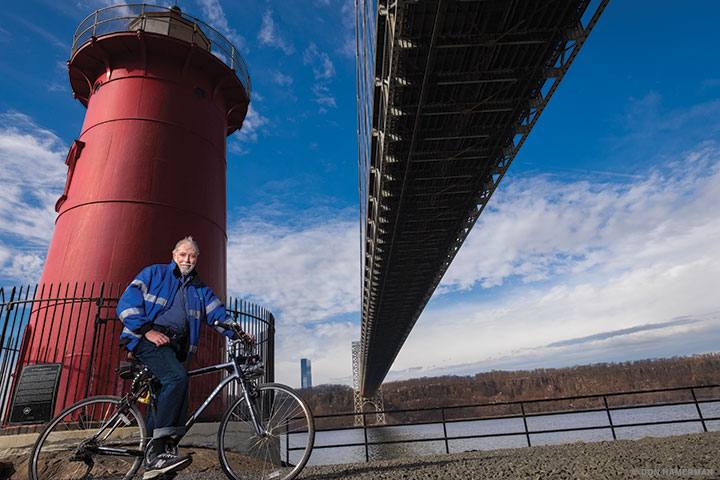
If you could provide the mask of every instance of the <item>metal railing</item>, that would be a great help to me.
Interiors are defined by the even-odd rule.
[[[101,394],[122,395],[129,389],[129,380],[120,379],[115,370],[126,357],[124,347],[119,346],[119,337],[123,327],[115,313],[117,302],[124,289],[123,285],[89,284],[78,283],[44,286],[24,286],[0,289],[0,428],[9,426],[10,413],[15,388],[23,368],[29,365],[62,364],[59,385],[56,395],[56,410],[88,396]],[[256,352],[262,356],[266,366],[263,381],[274,381],[274,317],[268,310],[246,301],[230,298],[226,304],[228,313],[257,339]],[[202,328],[198,357],[209,358],[226,357],[226,339],[209,328]],[[202,392],[217,385],[217,374],[191,378],[191,405],[205,398],[201,393],[196,400],[192,392]],[[205,415],[209,418],[220,415],[224,410],[222,402],[215,402]],[[232,398],[233,392],[228,391],[227,396]],[[199,358],[190,365],[204,360]]]
[[[532,447],[534,436],[562,433],[609,430],[613,440],[617,440],[619,430],[664,425],[695,424],[698,430],[707,432],[709,422],[720,421],[720,416],[703,414],[702,404],[718,403],[720,413],[720,385],[699,385],[694,386],[633,391],[506,402],[473,404],[457,406],[363,412],[361,427],[350,427],[351,423],[342,419],[353,419],[358,413],[344,413],[315,416],[317,435],[314,450],[354,447],[364,447],[365,461],[373,460],[370,452],[379,446],[431,442],[443,445],[442,450],[432,453],[451,453],[450,442],[503,437],[524,437],[524,444]],[[614,417],[612,413],[671,406],[693,406],[693,414],[678,418],[668,418],[651,421],[623,421]],[[592,425],[551,428],[530,428],[527,421],[538,418],[548,420],[561,415],[572,415],[604,411],[604,422]],[[442,436],[425,435],[387,440],[373,440],[371,435],[375,430],[423,425],[442,426]],[[473,433],[452,435],[448,433],[448,426],[462,422],[477,422],[522,419],[522,428],[483,434],[480,422],[472,427]],[[361,430],[363,441],[340,443],[318,443],[318,436],[324,432]],[[371,425],[366,421],[367,415],[374,416],[378,413],[384,413],[387,420],[387,425]],[[323,423],[349,425],[336,428],[323,428]],[[720,430],[719,423],[715,429]]]
[[[251,83],[247,67],[244,60],[233,44],[214,28],[197,18],[181,12],[177,8],[142,4],[121,4],[100,9],[89,15],[80,23],[74,35],[71,56],[82,46],[94,38],[113,33],[128,31],[146,31],[152,33],[158,33],[185,40],[204,48],[233,70],[241,81],[249,98],[251,90]]]

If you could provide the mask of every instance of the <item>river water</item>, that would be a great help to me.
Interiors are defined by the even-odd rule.
[[[703,432],[703,428],[694,404],[611,410],[611,416],[617,439],[638,439],[647,436],[659,437]],[[420,425],[401,425],[367,428],[368,442],[389,442],[401,440],[416,440],[411,443],[394,443],[379,445],[370,445],[367,452],[370,460],[374,460],[447,453],[442,422]],[[454,437],[495,434],[508,434],[496,437],[449,439],[447,445],[450,453],[477,450],[488,450],[529,446],[522,418],[510,418],[446,423],[447,437]],[[607,413],[601,411],[527,417],[528,431],[535,431],[566,428],[584,428],[602,426],[607,428],[551,433],[529,433],[530,442],[532,446],[568,443],[579,441],[589,442],[613,440]],[[315,447],[307,465],[319,465],[366,462],[364,441],[365,432],[363,428],[348,429],[316,432]],[[720,401],[700,404],[703,418],[720,418]],[[692,422],[648,426],[626,427],[621,425],[649,422],[681,420],[694,419]],[[708,431],[720,431],[720,420],[705,421]],[[359,442],[359,446],[320,448],[320,447]]]

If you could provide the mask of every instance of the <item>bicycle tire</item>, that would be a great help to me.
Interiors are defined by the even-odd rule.
[[[126,456],[104,455],[93,451],[93,447],[83,448],[83,443],[93,437],[99,429],[118,409],[122,398],[114,396],[95,396],[80,401],[63,410],[47,424],[39,436],[31,453],[28,471],[30,480],[72,480],[101,478],[105,480],[116,479],[128,480],[132,478],[142,463],[143,456]],[[145,422],[141,413],[135,405],[131,405],[123,412],[109,432],[103,432],[99,445],[107,447],[126,448],[143,452],[148,441]]]
[[[309,407],[296,391],[285,385],[270,383],[259,385],[256,390],[259,396],[257,403],[261,422],[268,435],[262,436],[257,435],[245,398],[241,397],[227,410],[222,419],[218,433],[218,454],[221,466],[228,477],[234,480],[291,480],[303,469],[310,456],[314,441],[314,420]]]

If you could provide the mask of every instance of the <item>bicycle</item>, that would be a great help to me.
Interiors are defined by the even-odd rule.
[[[215,322],[216,326],[232,330],[237,334],[229,341],[231,358],[229,362],[188,371],[189,377],[220,371],[229,372],[196,410],[190,414],[185,426],[188,431],[213,399],[227,386],[236,381],[242,393],[230,403],[219,424],[217,449],[219,461],[225,474],[232,480],[291,480],[303,469],[311,453],[314,440],[314,422],[311,410],[303,399],[290,387],[276,383],[258,384],[257,380],[265,371],[259,355],[246,355],[249,345],[240,339],[239,324]],[[30,480],[85,480],[94,478],[130,480],[138,471],[143,461],[145,448],[149,440],[145,420],[138,403],[154,411],[160,385],[154,375],[136,359],[117,370],[122,378],[132,378],[130,391],[123,397],[111,396],[93,396],[80,401],[63,410],[45,426],[32,449],[28,471]],[[175,436],[176,446],[182,436]]]

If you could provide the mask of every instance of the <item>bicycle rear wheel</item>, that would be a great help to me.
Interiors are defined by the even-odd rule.
[[[129,480],[135,474],[142,462],[144,449],[147,443],[146,427],[142,415],[135,405],[127,407],[120,411],[121,398],[113,396],[97,396],[82,400],[65,409],[48,423],[38,438],[32,450],[29,471],[29,480],[42,480],[117,479]],[[128,455],[109,455],[100,451],[103,448],[129,449]],[[116,418],[109,422],[117,414]]]
[[[226,474],[234,480],[291,480],[302,470],[310,456],[314,440],[314,423],[311,411],[302,398],[292,388],[278,384],[265,384],[257,387],[257,396],[254,400],[259,423],[267,433],[261,435],[257,434],[248,405],[244,398],[237,400],[228,410],[222,419],[218,434],[218,453],[220,462]]]

